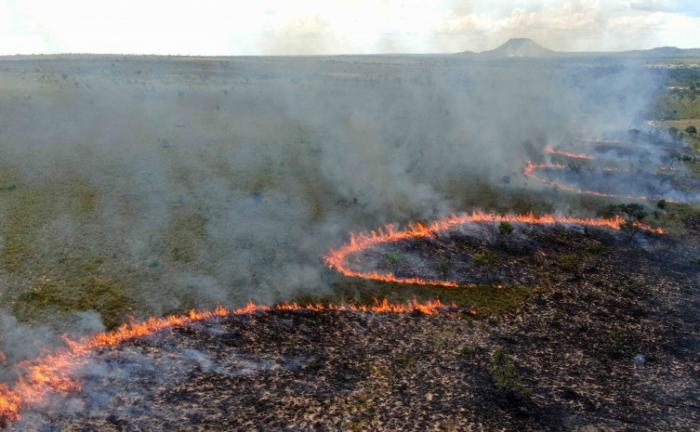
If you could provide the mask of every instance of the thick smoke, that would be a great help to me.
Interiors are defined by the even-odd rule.
[[[520,172],[525,161],[540,157],[542,146],[579,138],[593,138],[640,123],[658,78],[637,65],[581,64],[566,61],[494,60],[489,62],[456,56],[379,56],[311,58],[163,59],[110,57],[44,60],[4,60],[0,65],[0,148],[3,173],[0,212],[3,221],[2,304],[52,289],[88,284],[118,288],[134,314],[165,313],[194,306],[205,307],[218,303],[238,305],[248,300],[273,303],[302,293],[323,293],[329,281],[320,257],[328,248],[345,240],[347,232],[390,222],[427,219],[453,211],[469,210],[459,192],[480,183],[509,188],[523,187]],[[66,275],[66,268],[85,270],[92,276]],[[42,309],[46,323],[63,315]],[[3,338],[0,350],[12,349]],[[70,319],[68,327],[83,321]],[[6,314],[19,313],[8,306]]]

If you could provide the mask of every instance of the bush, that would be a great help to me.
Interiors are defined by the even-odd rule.
[[[496,265],[498,256],[494,252],[488,251],[483,252],[479,252],[474,254],[473,259],[474,264],[478,266],[483,268],[490,269]]]
[[[385,259],[392,265],[396,266],[404,260],[404,258],[400,253],[396,252],[387,252],[385,255]]]
[[[640,221],[649,215],[646,207],[639,204],[634,203],[630,204],[608,205],[600,214],[605,217],[611,217],[620,216],[626,218]]]
[[[564,271],[571,273],[576,273],[580,270],[581,260],[577,255],[563,255],[559,257],[559,262],[560,268]]]
[[[513,225],[508,222],[504,221],[502,221],[499,225],[499,231],[501,235],[508,235],[512,233],[514,229]]]
[[[488,372],[494,384],[499,391],[516,393],[527,396],[531,393],[525,388],[516,376],[515,367],[509,355],[502,349],[496,349],[492,354],[489,360]]]
[[[441,256],[437,259],[436,264],[439,271],[442,275],[447,275],[449,268],[450,263],[448,258],[444,256]]]

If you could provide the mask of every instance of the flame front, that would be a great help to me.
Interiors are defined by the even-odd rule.
[[[24,362],[19,365],[22,375],[12,388],[0,384],[0,428],[11,422],[19,419],[21,410],[42,404],[51,393],[65,394],[75,393],[81,389],[80,383],[74,378],[77,370],[88,362],[90,354],[111,346],[116,346],[126,341],[149,336],[166,329],[186,326],[195,322],[235,315],[248,315],[262,312],[279,311],[312,311],[316,312],[333,311],[384,313],[412,313],[417,311],[429,315],[434,315],[457,306],[445,304],[437,300],[422,302],[416,300],[406,303],[392,303],[385,299],[370,305],[317,304],[303,305],[295,303],[286,303],[272,306],[249,303],[245,306],[237,309],[228,309],[220,306],[211,311],[192,310],[187,315],[171,316],[160,318],[149,318],[145,321],[126,324],[111,332],[102,332],[92,336],[76,340],[65,338],[66,347],[31,362]]]
[[[546,153],[563,156],[570,158],[579,159],[590,160],[594,160],[597,158],[592,155],[584,153],[579,153],[571,152],[559,149],[556,149],[551,146],[545,146],[543,150]]]
[[[413,240],[434,237],[440,232],[444,232],[469,223],[498,223],[503,222],[524,224],[545,225],[567,224],[599,227],[619,230],[625,225],[630,223],[619,217],[610,219],[598,218],[577,218],[552,215],[535,216],[534,214],[516,215],[502,215],[480,212],[474,212],[470,214],[455,215],[437,220],[428,225],[414,223],[404,230],[396,230],[394,226],[390,224],[368,234],[352,234],[349,242],[337,249],[331,250],[325,258],[326,265],[345,276],[370,280],[403,284],[443,286],[450,288],[474,286],[471,284],[460,284],[448,280],[428,279],[417,277],[408,278],[396,276],[390,273],[368,272],[353,270],[347,263],[347,258],[352,255],[360,253],[374,246],[406,240]],[[633,227],[659,234],[664,234],[665,230],[637,222],[632,222]]]
[[[12,388],[0,384],[0,428],[8,422],[19,420],[22,409],[42,404],[51,393],[68,394],[79,391],[81,387],[75,376],[78,369],[89,361],[90,355],[108,347],[120,345],[126,341],[149,336],[166,329],[186,326],[195,322],[234,315],[244,315],[274,311],[339,311],[385,313],[412,313],[417,311],[431,315],[456,307],[434,300],[423,302],[416,301],[400,304],[392,303],[385,299],[370,305],[316,304],[302,305],[295,303],[286,303],[272,306],[250,303],[240,309],[229,309],[222,307],[209,311],[192,310],[188,314],[159,318],[153,317],[141,322],[131,322],[114,330],[75,340],[64,337],[66,347],[32,361],[24,362],[19,365],[21,376]],[[499,215],[479,212],[442,218],[427,225],[415,223],[404,230],[396,230],[392,224],[367,234],[351,235],[351,241],[338,249],[331,250],[325,258],[327,265],[346,276],[405,284],[432,285],[447,287],[466,287],[453,281],[398,277],[394,275],[375,272],[366,273],[352,270],[345,261],[350,255],[362,252],[373,246],[405,240],[428,238],[468,223],[496,223],[503,222],[542,225],[569,224],[598,227],[619,230],[626,223],[622,218],[606,219],[561,217],[553,215],[536,216],[532,214],[520,215]],[[638,228],[660,234],[665,230],[638,223],[633,223]]]
[[[656,199],[645,195],[620,195],[590,190],[585,189],[555,180],[548,179],[544,177],[537,175],[538,171],[546,169],[555,170],[559,170],[572,169],[568,165],[553,163],[534,163],[529,160],[523,169],[524,176],[536,180],[542,183],[556,188],[566,192],[596,196],[601,198],[624,199],[651,201]],[[610,167],[606,167],[601,170],[605,172],[624,173],[629,173],[634,171],[627,169]],[[679,203],[679,201],[665,198],[665,201],[673,203]],[[660,175],[660,173],[650,173],[651,176]]]

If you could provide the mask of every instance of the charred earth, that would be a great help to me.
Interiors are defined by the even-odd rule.
[[[477,249],[493,252],[491,275],[476,273],[487,283],[528,284],[528,298],[515,313],[494,317],[485,312],[465,313],[461,309],[438,315],[341,312],[280,311],[240,316],[227,316],[164,331],[97,352],[81,373],[82,391],[28,412],[10,428],[48,430],[423,430],[432,427],[455,430],[695,430],[700,422],[698,391],[700,387],[700,324],[696,312],[700,304],[697,291],[700,266],[695,260],[698,251],[672,238],[630,229],[612,233],[606,230],[550,227],[519,228],[493,233],[488,243],[463,233],[391,246],[394,253],[436,256],[449,254],[455,277],[464,277]],[[384,285],[376,289],[401,291],[404,295],[421,295],[420,287]],[[505,268],[519,269],[507,274]]]

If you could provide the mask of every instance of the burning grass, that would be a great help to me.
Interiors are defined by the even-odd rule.
[[[348,259],[352,256],[377,246],[405,241],[412,241],[432,238],[443,232],[447,232],[468,224],[495,223],[536,225],[553,226],[565,224],[619,230],[628,224],[639,229],[659,234],[665,233],[663,229],[654,227],[635,221],[629,222],[620,217],[608,219],[594,219],[563,217],[551,215],[538,216],[532,215],[500,215],[476,212],[471,214],[465,214],[443,218],[426,225],[416,223],[403,230],[397,230],[392,224],[366,234],[352,235],[349,243],[331,251],[325,257],[326,264],[344,276],[369,280],[410,285],[427,285],[438,286],[447,288],[470,287],[475,285],[469,282],[462,283],[451,280],[428,278],[417,276],[402,276],[386,272],[357,270],[348,265]]]
[[[15,421],[19,419],[21,410],[27,407],[42,404],[51,393],[67,394],[77,392],[81,388],[80,383],[73,378],[76,370],[87,363],[89,355],[104,348],[119,345],[129,340],[151,336],[165,329],[188,326],[195,322],[204,321],[234,315],[247,315],[270,311],[353,312],[388,313],[412,313],[416,312],[431,315],[456,307],[442,303],[438,300],[423,302],[414,301],[402,304],[392,303],[387,300],[375,302],[371,305],[349,305],[317,304],[301,305],[294,303],[288,303],[272,306],[249,304],[242,308],[230,310],[222,307],[209,311],[191,311],[186,315],[158,318],[154,317],[142,322],[126,324],[111,332],[105,332],[77,340],[65,339],[67,347],[33,361],[20,365],[23,372],[18,382],[11,389],[0,384],[0,427],[8,421]]]
[[[630,170],[615,168],[608,168],[594,169],[557,163],[538,163],[528,162],[524,168],[523,172],[526,177],[563,191],[578,194],[584,194],[602,198],[643,201],[654,201],[663,200],[676,203],[697,198],[693,193],[696,188],[697,180],[692,177],[684,178],[668,174],[636,172]],[[623,191],[619,190],[620,185],[629,185],[634,192]],[[593,184],[590,186],[579,186],[583,184]]]
[[[447,290],[438,286],[414,285],[407,285],[384,282],[356,280],[344,280],[334,283],[329,294],[321,296],[317,295],[299,294],[294,299],[299,303],[313,303],[330,304],[338,302],[343,304],[364,305],[371,304],[378,299],[386,298],[393,303],[405,303],[415,298],[419,301],[427,301],[433,299],[437,299],[445,304],[452,304],[456,306],[462,316],[470,318],[483,318],[515,313],[519,307],[527,301],[531,294],[531,288],[523,286],[505,287],[492,284],[480,284],[467,289]]]
[[[84,365],[90,355],[107,347],[119,345],[126,341],[149,336],[165,329],[187,326],[194,322],[220,318],[230,315],[242,315],[274,311],[280,311],[401,313],[419,312],[430,315],[445,311],[459,312],[458,304],[469,306],[468,313],[475,316],[482,306],[487,313],[499,311],[512,310],[530,294],[527,290],[515,288],[507,289],[501,285],[466,285],[447,280],[434,280],[417,277],[404,278],[387,273],[365,273],[352,270],[347,263],[349,256],[383,244],[410,241],[420,241],[434,237],[438,232],[446,232],[468,223],[496,223],[501,236],[508,237],[514,232],[513,224],[525,224],[548,226],[571,224],[616,230],[620,230],[625,222],[621,219],[583,219],[549,216],[520,215],[498,215],[482,213],[472,213],[438,220],[429,225],[414,224],[405,230],[396,230],[391,226],[368,235],[352,236],[351,242],[341,248],[333,250],[326,256],[327,264],[345,276],[385,283],[374,292],[361,290],[362,295],[385,300],[376,300],[370,305],[352,303],[346,304],[321,303],[302,305],[294,303],[271,306],[250,304],[243,308],[235,310],[220,308],[210,311],[191,311],[188,315],[149,319],[143,322],[124,325],[111,332],[102,333],[75,341],[66,339],[67,347],[21,366],[23,373],[13,388],[0,387],[0,417],[12,421],[18,419],[23,407],[41,404],[50,393],[71,393],[80,390],[80,383],[72,378],[78,368]],[[382,293],[382,289],[391,288],[398,284],[415,285],[423,298],[435,293],[433,299],[422,301],[414,297],[410,301],[401,303],[389,301],[390,293]],[[460,287],[469,289],[449,290],[460,294],[452,295],[456,301],[450,303],[440,298],[434,290]],[[636,228],[656,233],[664,231],[636,222]],[[49,294],[61,294],[54,286],[49,285],[43,290]],[[62,299],[54,299],[52,303],[62,303]],[[397,259],[394,266],[402,261]]]
[[[535,271],[551,277],[552,289],[535,291],[516,316],[476,321],[446,315],[353,313],[333,311],[275,310],[264,313],[224,316],[166,329],[150,337],[130,339],[95,352],[93,361],[113,372],[104,374],[102,367],[85,372],[80,383],[86,391],[44,410],[28,411],[19,425],[45,425],[47,429],[115,430],[165,428],[169,430],[396,429],[441,427],[447,430],[579,430],[588,426],[643,430],[692,430],[698,419],[693,403],[698,377],[695,366],[696,345],[676,343],[675,337],[698,337],[691,329],[696,319],[690,282],[699,272],[679,272],[677,266],[683,254],[674,239],[652,236],[645,239],[655,246],[647,254],[623,235],[602,230],[588,231],[545,228],[534,232],[551,253]],[[602,242],[611,252],[576,276],[561,274],[555,256],[587,253],[588,246]],[[648,358],[645,366],[636,366],[631,360],[640,352]],[[69,412],[63,406],[80,406],[77,413]],[[470,289],[441,289],[445,292],[466,292]],[[675,306],[687,304],[687,312]],[[395,287],[401,292],[413,287]]]
[[[597,158],[594,156],[586,153],[582,153],[573,152],[552,147],[553,146],[545,146],[543,150],[546,153],[552,155],[563,156],[569,158],[587,160],[594,160]]]
[[[262,380],[265,389],[276,392],[273,377],[282,377],[285,387],[302,379],[306,389],[292,402],[281,396],[282,411],[295,407],[311,410],[316,399],[306,393],[317,385],[341,386],[331,391],[333,404],[316,414],[320,422],[346,412],[345,429],[374,427],[381,424],[382,412],[374,408],[395,400],[397,388],[409,388],[412,393],[427,382],[432,382],[430,390],[420,390],[424,408],[435,414],[434,400],[449,400],[450,407],[457,403],[453,393],[437,384],[447,378],[410,378],[425,371],[441,375],[444,368],[428,367],[434,360],[443,365],[449,362],[447,370],[460,370],[460,376],[469,376],[459,394],[472,394],[470,388],[490,385],[493,393],[488,399],[475,402],[488,410],[512,410],[531,413],[517,421],[505,414],[512,427],[519,422],[553,422],[537,416],[551,416],[539,408],[542,393],[524,363],[530,362],[521,349],[541,350],[544,335],[530,348],[515,349],[511,340],[526,337],[516,332],[504,339],[507,345],[494,349],[484,348],[483,342],[468,342],[462,336],[487,330],[490,320],[466,331],[458,322],[472,321],[435,317],[435,323],[422,323],[412,318],[412,321],[394,319],[397,313],[408,318],[448,311],[454,317],[490,317],[541,304],[543,294],[545,297],[558,294],[557,286],[567,279],[561,272],[572,273],[578,281],[594,277],[610,256],[604,252],[611,248],[623,249],[628,243],[625,223],[621,218],[589,220],[590,227],[577,227],[572,220],[527,217],[543,223],[527,223],[515,217],[478,214],[464,217],[474,217],[497,238],[491,253],[494,269],[504,265],[526,268],[526,271],[547,277],[528,287],[481,284],[460,288],[366,280],[358,278],[340,279],[328,299],[314,299],[311,305],[285,304],[276,306],[249,305],[234,311],[221,308],[208,312],[193,311],[189,315],[151,319],[77,341],[67,341],[67,348],[22,366],[25,373],[16,387],[1,389],[0,402],[7,420],[17,419],[22,410],[40,407],[50,394],[79,395],[85,383],[75,378],[86,363],[103,356],[123,358],[122,346],[140,346],[149,343],[162,347],[161,338],[182,339],[176,335],[196,335],[217,323],[238,323],[236,317],[256,317],[255,320],[271,324],[270,339],[277,346],[276,337],[293,331],[305,334],[304,326],[331,326],[325,330],[309,330],[309,340],[291,343],[294,349],[284,355],[296,356],[314,346],[310,352],[323,352],[320,359],[304,360],[303,365],[227,379],[225,372],[203,372],[204,376],[181,384],[188,388],[206,386],[205,394],[224,391],[215,384],[222,379],[235,394],[245,394],[248,380]],[[410,262],[412,250],[435,257],[448,256],[450,268],[472,258],[473,246],[449,221],[412,228],[411,234],[430,232],[443,234],[403,238],[407,234],[400,230],[384,230],[363,239],[386,239],[386,235],[394,235],[391,242],[378,242],[374,246],[380,258],[388,253],[381,248],[387,246],[399,247],[391,250],[402,258],[385,264],[399,273]],[[399,338],[414,337],[412,329],[434,326],[435,330],[424,330],[432,336],[417,344],[405,341],[390,349],[385,335],[374,343],[361,342],[363,350],[377,351],[357,353],[357,363],[351,369],[338,359],[346,359],[350,335],[340,335],[334,326],[354,329],[351,337],[376,338],[367,335],[373,323],[401,322]],[[620,361],[631,352],[636,336],[607,329],[602,334],[611,342],[583,344],[615,354],[612,361]],[[221,343],[234,340],[237,347],[245,347],[248,342],[238,339],[252,337],[254,333],[259,345],[261,328],[235,331],[236,337],[197,336],[200,340]],[[494,426],[505,420],[475,417],[475,413],[445,417],[446,424],[461,425],[476,418]],[[210,405],[199,402],[193,404],[182,391],[168,391],[170,404],[184,398],[190,402],[177,402],[179,406],[200,411]],[[355,312],[386,313],[387,319],[350,318]],[[190,415],[188,422],[213,421],[217,415]],[[539,313],[526,314],[512,323],[540,320]],[[653,233],[659,231],[638,223],[638,227],[652,230],[648,235],[636,229],[628,234],[654,237]],[[562,301],[560,296],[553,310],[572,308],[571,300]],[[582,303],[593,301],[583,288],[578,295]],[[610,306],[587,310],[587,321],[593,313],[603,313]],[[319,347],[319,336],[328,332],[335,342],[325,341]],[[307,323],[290,326],[283,322],[298,317]],[[115,378],[88,377],[89,385]],[[541,325],[556,333],[558,324],[547,321]],[[327,353],[320,347],[341,343],[343,350],[334,348]],[[576,266],[567,269],[566,257],[575,257]],[[235,401],[235,406],[245,410],[246,401]],[[366,258],[373,255],[361,250],[354,253]],[[512,225],[512,229],[501,230],[501,222]],[[387,350],[391,351],[394,361],[387,362]],[[459,382],[450,376],[450,388]],[[256,345],[250,347],[252,354],[261,348]],[[350,392],[341,389],[351,386],[357,390]],[[192,324],[203,322],[203,330]],[[309,377],[326,377],[318,382]],[[639,299],[639,292],[627,294]],[[346,302],[340,304],[332,302],[341,298]],[[271,420],[258,420],[269,426]],[[377,304],[375,298],[388,299]],[[271,404],[269,398],[258,403]],[[545,318],[554,312],[542,312]],[[619,266],[619,256],[612,268]],[[525,301],[535,296],[535,303]]]

